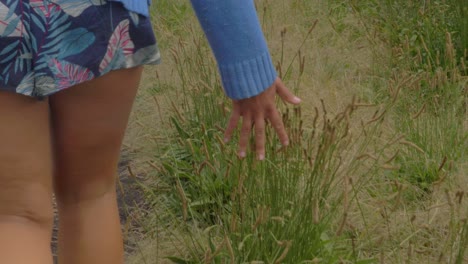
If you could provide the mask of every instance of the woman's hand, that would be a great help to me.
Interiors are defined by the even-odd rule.
[[[246,156],[246,151],[252,128],[254,128],[256,153],[259,160],[265,159],[265,124],[267,119],[278,135],[283,146],[286,146],[290,143],[280,115],[275,104],[275,97],[277,93],[281,97],[283,101],[296,105],[300,103],[301,99],[292,94],[282,82],[280,78],[276,78],[275,82],[267,89],[260,94],[250,98],[239,100],[233,100],[233,110],[227,127],[225,133],[225,142],[229,141],[234,131],[238,124],[240,117],[242,117],[242,127],[240,131],[240,138],[238,155],[242,158]]]

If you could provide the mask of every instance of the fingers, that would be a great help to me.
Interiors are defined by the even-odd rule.
[[[246,153],[248,144],[252,130],[252,124],[254,124],[255,136],[255,143],[256,153],[259,160],[265,159],[265,141],[266,143],[265,129],[266,123],[265,118],[268,119],[275,130],[283,146],[289,145],[289,139],[281,117],[276,108],[275,101],[275,94],[279,95],[283,101],[296,105],[300,103],[301,99],[292,94],[282,82],[280,78],[277,78],[272,86],[260,94],[254,97],[235,101],[233,104],[234,108],[224,134],[225,142],[230,140],[239,122],[240,117],[242,116],[242,126],[240,131],[239,148],[238,156],[242,158],[246,157]]]
[[[283,100],[289,103],[297,105],[298,104],[301,102],[301,99],[297,97],[292,93],[289,90],[279,78],[275,82],[277,86],[277,92],[278,94],[282,99]]]
[[[289,139],[282,120],[281,116],[280,116],[278,111],[274,110],[275,111],[272,111],[269,118],[271,122],[271,124],[275,130],[279,138],[282,145],[284,146],[288,146],[289,144]]]
[[[239,122],[240,114],[239,107],[235,106],[234,105],[233,111],[231,115],[226,129],[224,135],[224,141],[227,142],[232,138],[232,135],[237,126],[238,122]]]
[[[255,126],[255,139],[256,153],[259,160],[264,160],[265,156],[265,121],[262,115],[258,117],[256,117]]]
[[[250,114],[243,115],[242,126],[240,133],[239,148],[239,156],[242,158],[246,157],[246,151],[252,127],[252,120]]]

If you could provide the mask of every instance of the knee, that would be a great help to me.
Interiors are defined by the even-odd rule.
[[[86,144],[78,145],[68,148],[57,151],[58,158],[56,159],[54,181],[54,190],[57,200],[61,203],[70,204],[76,204],[85,201],[95,200],[110,193],[115,190],[117,167],[119,157],[118,145],[116,149],[115,144],[108,144],[104,141],[93,144]]]
[[[105,117],[88,118],[79,114],[78,120],[84,119],[81,123],[87,125],[77,127],[75,122],[69,122],[68,119],[62,118],[54,126],[54,151],[55,159],[54,182],[54,191],[59,202],[64,203],[79,203],[83,201],[95,200],[112,192],[115,188],[116,176],[121,144],[124,133],[124,119],[120,118],[121,114],[111,115],[105,115]]]
[[[103,175],[99,175],[92,179],[85,180],[81,179],[67,179],[57,180],[54,187],[54,190],[58,203],[62,205],[69,205],[80,204],[84,202],[91,202],[99,199],[115,191],[115,182],[114,177],[103,177]],[[69,173],[66,177],[73,177]]]
[[[5,221],[16,221],[36,225],[44,229],[51,230],[53,223],[53,217],[52,192],[50,187],[43,184],[13,177],[3,177],[0,174],[0,222]]]

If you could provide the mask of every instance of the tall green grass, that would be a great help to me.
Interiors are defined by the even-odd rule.
[[[382,40],[390,45],[392,49],[391,63],[393,69],[387,70],[387,77],[390,81],[387,86],[387,91],[380,91],[387,94],[390,101],[397,93],[399,97],[394,109],[394,120],[396,129],[403,134],[412,146],[396,158],[401,164],[399,175],[426,190],[441,177],[441,170],[448,168],[450,163],[466,157],[464,152],[467,148],[466,115],[467,91],[467,70],[466,66],[468,50],[467,34],[466,3],[457,0],[441,1],[411,1],[385,0],[387,1],[350,2],[351,7],[364,22],[374,28]]]
[[[434,72],[440,67],[444,68],[458,66],[463,75],[467,76],[468,46],[468,21],[466,17],[468,8],[465,0],[427,1],[413,1],[393,0],[373,1],[348,1],[353,9],[362,17],[369,26],[377,28],[379,36],[386,42],[393,47],[393,59],[394,66],[400,67],[404,65],[416,71],[420,70]]]
[[[386,145],[375,148],[375,139],[372,135],[376,134],[382,118],[381,113],[376,114],[372,119],[363,124],[359,132],[350,133],[351,122],[356,122],[355,113],[360,104],[351,104],[340,113],[333,116],[328,114],[325,106],[316,109],[315,116],[303,117],[300,108],[285,108],[283,118],[291,138],[291,147],[281,148],[272,131],[267,131],[268,139],[267,159],[263,162],[256,161],[253,154],[243,160],[237,159],[235,143],[224,144],[222,140],[222,128],[228,116],[226,107],[228,103],[221,91],[212,59],[207,55],[209,51],[204,40],[194,36],[190,43],[180,43],[172,52],[182,84],[182,92],[173,109],[176,114],[170,118],[175,134],[172,143],[168,146],[161,171],[163,177],[171,180],[175,190],[173,194],[174,208],[187,225],[187,230],[193,230],[192,225],[205,230],[205,234],[193,236],[204,240],[191,240],[192,256],[188,259],[170,258],[179,263],[243,263],[257,261],[268,263],[311,263],[315,262],[330,263],[347,260],[354,263],[367,263],[372,261],[349,250],[352,233],[348,227],[347,214],[355,196],[360,192],[362,183],[377,167]],[[360,161],[373,150],[375,159],[365,163]],[[303,127],[304,118],[311,118],[312,127]]]
[[[393,163],[399,168],[388,175],[399,181],[408,186],[404,195],[406,201],[415,201],[414,206],[419,206],[417,201],[435,200],[442,181],[452,182],[452,175],[462,175],[467,162],[468,136],[467,119],[468,85],[467,70],[468,32],[466,14],[468,6],[465,1],[452,0],[444,1],[410,1],[389,0],[364,2],[350,1],[350,6],[365,25],[375,32],[377,36],[391,48],[390,66],[381,70],[389,81],[385,90],[378,86],[379,92],[387,95],[389,103],[393,105],[390,115],[395,130],[405,137]],[[453,206],[462,206],[462,203],[456,204],[451,201],[453,193],[446,196],[451,209],[444,229],[450,235],[443,241],[444,245],[439,251],[439,261],[450,263],[464,263],[466,256],[466,212],[456,214]],[[385,58],[378,53],[376,57]]]
[[[466,160],[467,139],[466,124],[466,56],[459,52],[465,44],[456,7],[449,1],[427,1],[424,7],[415,1],[258,1],[257,7],[267,35],[284,38],[285,31],[277,32],[270,31],[276,17],[271,2],[281,2],[285,12],[292,9],[304,17],[318,6],[329,7],[329,22],[337,35],[353,29],[352,39],[362,38],[363,31],[372,45],[388,45],[389,54],[374,54],[380,81],[373,87],[378,98],[365,98],[371,102],[363,103],[357,98],[339,110],[330,111],[325,103],[310,107],[312,114],[303,114],[301,108],[289,108],[279,103],[292,145],[286,148],[280,146],[273,131],[267,130],[268,145],[266,162],[259,162],[251,152],[246,159],[238,160],[236,139],[226,145],[222,140],[225,123],[229,115],[230,103],[223,94],[214,61],[200,28],[183,22],[192,14],[185,2],[160,0],[156,3],[161,9],[162,22],[156,26],[165,34],[166,30],[177,33],[163,40],[162,46],[169,51],[166,57],[174,66],[171,70],[177,78],[155,83],[152,94],[173,89],[167,103],[171,113],[167,118],[167,143],[155,149],[158,177],[171,189],[163,194],[152,191],[148,194],[151,199],[162,201],[171,218],[164,218],[163,226],[181,227],[187,239],[177,241],[178,245],[187,249],[179,255],[166,256],[175,263],[430,263],[436,260],[459,264],[466,260],[467,228],[464,191],[451,186],[451,176],[460,173]],[[291,58],[276,53],[279,73],[299,90],[309,65],[304,60],[307,49],[302,46],[308,39],[298,38],[294,47],[300,47]],[[445,209],[445,219],[439,224],[432,223],[436,215],[431,207]],[[348,19],[354,15],[364,29],[352,28]],[[305,38],[314,37],[314,30],[303,29]],[[303,28],[305,19],[298,20]]]

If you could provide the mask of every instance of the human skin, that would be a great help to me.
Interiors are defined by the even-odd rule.
[[[276,95],[280,96],[283,101],[297,106],[301,101],[301,99],[292,94],[283,83],[280,78],[276,78],[273,84],[259,95],[250,98],[239,100],[233,100],[233,110],[225,132],[225,141],[229,141],[239,122],[242,122],[240,133],[239,150],[238,154],[241,158],[245,157],[249,139],[252,131],[252,126],[255,136],[255,146],[257,158],[262,161],[265,157],[265,128],[266,120],[269,121],[276,132],[283,146],[288,146],[289,140],[285,128],[275,102]]]
[[[40,101],[20,95],[0,91],[0,200],[0,263],[23,264],[52,264],[50,242],[53,220],[52,195],[55,191],[59,216],[59,262],[67,264],[123,263],[123,245],[115,191],[116,170],[119,158],[121,144],[143,67],[114,71],[91,81],[80,84],[55,94],[45,101]]]
[[[142,67],[132,69],[119,70],[52,95],[47,101],[40,101],[12,93],[0,92],[0,173],[0,263],[25,264],[51,264],[50,240],[53,221],[52,192],[56,195],[60,220],[59,233],[59,262],[69,264],[123,264],[123,244],[115,192],[116,170],[122,141],[142,71]],[[288,145],[288,138],[274,100],[278,94],[284,101],[294,104],[301,102],[284,85],[278,77],[274,84],[257,96],[241,100],[233,100],[233,110],[225,132],[226,141],[230,139],[238,124],[242,122],[239,152],[241,157],[245,156],[248,140],[253,128],[258,159],[264,159],[265,129],[265,119],[269,121],[276,130],[283,145]]]

